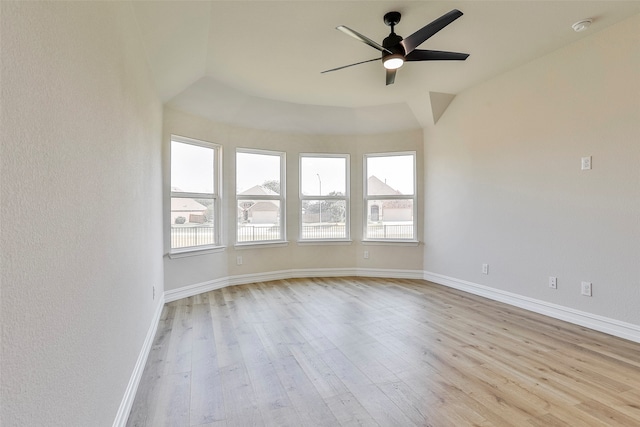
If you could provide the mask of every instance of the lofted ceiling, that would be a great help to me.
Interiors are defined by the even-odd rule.
[[[495,76],[592,34],[640,12],[639,1],[309,1],[290,1],[132,1],[159,96],[168,106],[217,121],[247,127],[295,132],[328,134],[378,133],[432,126],[456,94]],[[391,31],[381,20],[386,11],[399,11],[403,15],[394,32],[405,37],[452,9],[460,9],[464,15],[423,43],[421,49],[445,50],[469,53],[467,61],[411,62],[398,69],[395,84],[386,87],[384,67],[376,61],[325,74],[321,71],[381,56],[378,51],[336,30],[336,26],[345,25],[380,43]],[[594,21],[588,30],[579,33],[572,31],[571,24],[589,17]]]

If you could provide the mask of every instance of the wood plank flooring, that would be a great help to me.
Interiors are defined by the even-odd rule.
[[[459,291],[418,280],[355,278],[317,278],[275,281],[230,287],[166,304],[128,422],[128,426],[496,426],[640,426],[640,345]]]

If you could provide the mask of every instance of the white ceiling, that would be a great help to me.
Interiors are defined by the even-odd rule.
[[[640,12],[640,1],[299,1],[137,1],[133,3],[159,96],[170,106],[217,121],[249,127],[309,133],[378,133],[433,125],[435,110],[441,111],[442,106],[430,106],[439,99],[451,99],[438,94],[455,94],[504,72],[569,44]],[[421,45],[421,49],[447,50],[469,53],[467,61],[413,62],[405,64],[398,72],[394,85],[386,86],[382,64],[377,61],[325,74],[320,71],[378,57],[378,51],[336,30],[336,26],[345,25],[380,43],[391,31],[382,21],[384,13],[395,10],[403,14],[394,31],[404,38],[455,7],[465,14]],[[593,18],[593,25],[586,31],[577,34],[571,28],[572,23],[585,18]]]

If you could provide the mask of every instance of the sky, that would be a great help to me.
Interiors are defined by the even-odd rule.
[[[239,152],[236,155],[236,179],[237,193],[244,191],[256,185],[260,185],[267,181],[280,181],[280,166],[281,156]]]
[[[214,187],[213,166],[215,162],[213,149],[204,147],[176,142],[172,142],[171,167],[172,175],[171,188],[177,187],[180,191],[202,193],[212,193]],[[346,157],[326,157],[306,156],[301,159],[301,188],[304,195],[328,195],[331,191],[346,193]],[[367,156],[367,176],[375,176],[403,194],[412,194],[414,190],[414,160],[412,155],[383,156]],[[266,181],[280,179],[280,156],[241,152],[237,154],[237,190],[241,192],[256,185],[260,185]]]
[[[214,156],[214,150],[209,148],[172,141],[171,150],[171,188],[177,188],[181,191],[199,193],[213,193],[214,186],[213,167],[215,161]]]
[[[414,156],[410,155],[398,155],[396,156],[387,156],[383,157],[375,156],[367,156],[367,177],[375,176],[388,185],[406,195],[414,194]]]
[[[319,195],[327,195],[332,192],[346,194],[346,157],[303,157],[301,160],[301,188],[303,194],[312,196]]]

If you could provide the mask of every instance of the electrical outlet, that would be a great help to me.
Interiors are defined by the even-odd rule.
[[[364,259],[369,259],[369,251],[364,251]]]
[[[592,169],[591,165],[592,161],[591,155],[586,157],[582,157],[581,160],[581,169],[584,170],[588,170]]]
[[[592,295],[592,283],[590,282],[583,282],[585,281],[581,282],[581,293],[582,295],[591,297]]]
[[[237,256],[237,265],[241,265],[243,264],[243,260],[242,256]]]
[[[488,264],[482,264],[482,273],[486,275],[490,273],[488,273],[488,268],[489,268]]]
[[[557,289],[557,277],[555,277],[551,276],[550,278],[549,276],[549,287],[553,289]]]

